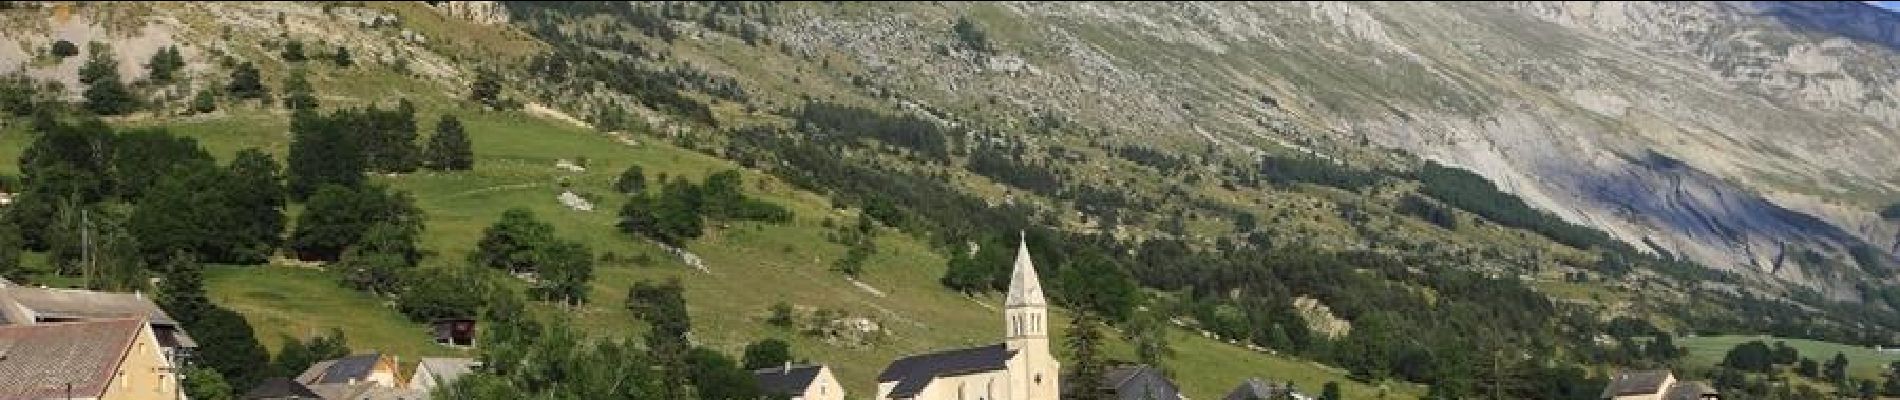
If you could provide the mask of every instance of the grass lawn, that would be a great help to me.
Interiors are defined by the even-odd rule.
[[[261,342],[272,354],[279,350],[285,337],[304,338],[326,333],[333,328],[341,329],[352,349],[357,352],[379,351],[396,355],[408,361],[423,356],[469,356],[466,352],[435,344],[424,326],[414,323],[369,295],[342,287],[334,274],[321,270],[291,267],[253,267],[209,266],[204,275],[206,288],[213,302],[243,314]]]
[[[1802,339],[1785,339],[1766,336],[1704,336],[1680,338],[1676,342],[1690,350],[1687,360],[1694,365],[1711,366],[1718,364],[1730,349],[1739,344],[1759,339],[1773,347],[1775,341],[1783,341],[1800,352],[1800,357],[1811,358],[1824,365],[1838,353],[1845,355],[1849,362],[1849,376],[1867,379],[1877,379],[1889,364],[1895,361],[1900,361],[1900,353],[1885,353],[1869,348],[1836,343]]]

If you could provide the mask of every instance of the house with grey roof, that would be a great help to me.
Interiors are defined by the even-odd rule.
[[[417,400],[429,398],[426,394],[409,388],[400,376],[396,360],[388,355],[377,353],[368,353],[317,362],[309,367],[295,379],[326,400]]]
[[[0,325],[13,325],[136,318],[146,320],[168,358],[174,364],[183,365],[198,345],[179,323],[158,306],[153,299],[140,293],[118,293],[73,289],[64,289],[22,286],[0,281]]]
[[[752,371],[760,389],[768,394],[781,396],[791,400],[843,400],[845,396],[844,389],[827,365],[795,365],[788,362],[782,366],[758,369]]]
[[[277,377],[267,379],[240,397],[243,400],[322,400],[321,396],[302,384],[288,378]]]
[[[469,358],[425,358],[421,359],[407,384],[409,389],[426,394],[430,393],[437,388],[452,384],[481,365],[479,361]]]
[[[1622,371],[1612,375],[1610,381],[1598,398],[1606,400],[1693,400],[1720,399],[1719,393],[1706,383],[1701,382],[1677,380],[1669,370],[1638,370],[1636,371]]]
[[[1248,378],[1222,398],[1226,400],[1276,400],[1288,397],[1298,400],[1312,400],[1313,397],[1297,392],[1290,384],[1281,384],[1271,383],[1259,378]]]
[[[1114,399],[1129,400],[1178,400],[1183,398],[1177,385],[1158,369],[1144,364],[1124,364],[1110,367],[1103,374],[1103,387]],[[1064,393],[1072,393],[1080,390],[1072,385],[1066,385],[1063,389]],[[1072,380],[1064,380],[1065,384]]]

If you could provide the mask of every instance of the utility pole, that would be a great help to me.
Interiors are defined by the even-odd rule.
[[[82,274],[85,285],[90,286],[92,281],[92,277],[93,271],[96,267],[92,253],[92,248],[90,240],[90,234],[91,226],[89,222],[89,217],[88,210],[81,209],[81,213],[82,219],[81,223],[82,249],[82,260],[83,270]]]

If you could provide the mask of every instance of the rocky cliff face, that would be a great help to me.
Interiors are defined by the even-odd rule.
[[[499,1],[439,1],[441,2],[429,2],[446,15],[471,21],[477,23],[489,25],[497,25],[509,23],[509,16],[506,10]]]
[[[1855,283],[1887,280],[1900,229],[1873,212],[1900,195],[1900,133],[1900,17],[1859,3],[1714,2],[1344,3],[1025,3],[925,6],[899,13],[851,13],[810,10],[773,32],[792,51],[850,57],[909,101],[939,104],[986,102],[1060,114],[1102,126],[1124,139],[1150,141],[1160,134],[1240,148],[1290,147],[1348,159],[1377,159],[1375,148],[1392,148],[1476,171],[1533,204],[1636,245],[1775,282],[1798,283],[1839,299],[1856,298]],[[997,54],[975,55],[956,50],[948,26],[960,15],[978,16],[999,46]]]

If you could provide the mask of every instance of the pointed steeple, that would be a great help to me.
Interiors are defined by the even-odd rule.
[[[1019,248],[1011,275],[1011,279],[1004,307],[1035,306],[1046,306],[1039,279],[1026,245],[1026,235],[1019,231]]]

